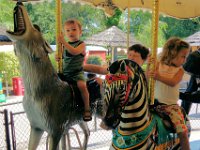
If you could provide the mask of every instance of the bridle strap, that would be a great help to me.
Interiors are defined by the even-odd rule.
[[[122,103],[122,107],[125,106],[126,102],[127,103],[130,91],[131,85],[129,81],[128,82],[129,79],[127,79],[128,83],[127,84],[127,89],[125,99],[123,105]],[[126,67],[128,75],[128,78],[131,76],[131,71],[129,67],[127,65]]]
[[[117,75],[111,74],[107,74],[105,78],[109,85],[110,84],[113,82],[121,80],[129,81],[129,76],[130,77],[131,77],[131,73],[132,73],[130,68],[128,67],[130,66],[126,66],[127,74],[128,75],[123,74]],[[129,95],[131,87],[131,86],[130,82],[127,83],[127,88],[124,103],[123,101],[122,106],[123,108],[126,104],[128,100]]]
[[[105,78],[109,85],[110,84],[113,82],[121,80],[128,80],[128,76],[126,75],[121,75],[123,74],[117,75],[111,74],[107,74]]]

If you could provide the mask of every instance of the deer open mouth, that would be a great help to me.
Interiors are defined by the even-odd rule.
[[[15,6],[13,14],[14,18],[14,32],[10,31],[6,31],[10,34],[15,35],[23,35],[25,33],[26,29],[25,23],[23,15],[23,11],[21,7],[19,6],[24,4],[20,3],[22,2],[17,2],[16,6]]]

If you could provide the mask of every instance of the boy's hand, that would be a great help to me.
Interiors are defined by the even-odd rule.
[[[155,64],[156,63],[156,59],[150,55],[147,59],[147,63],[150,64]]]
[[[64,45],[66,42],[64,38],[64,36],[62,32],[61,33],[58,37],[58,41],[62,44]]]
[[[61,58],[59,57],[57,53],[55,55],[55,59],[58,63],[59,62]]]

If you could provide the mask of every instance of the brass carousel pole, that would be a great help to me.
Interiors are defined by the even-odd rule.
[[[158,30],[159,14],[159,0],[153,0],[152,18],[152,38],[151,38],[152,40],[151,55],[154,59],[156,63],[157,52],[158,38]],[[150,78],[149,81],[149,92],[150,104],[153,105],[154,103],[154,88],[155,80],[152,78]],[[150,69],[151,70],[155,70],[155,63],[153,63],[149,65]]]
[[[127,49],[128,51],[130,40],[130,0],[128,0],[128,17],[127,30]]]
[[[63,48],[62,44],[58,42],[58,37],[61,33],[62,29],[62,19],[61,15],[62,11],[61,6],[61,0],[56,0],[56,52],[59,58],[61,58],[59,62],[57,64],[58,71],[56,72],[61,73],[62,73],[62,54]]]

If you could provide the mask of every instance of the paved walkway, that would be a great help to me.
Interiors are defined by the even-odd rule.
[[[190,146],[191,150],[200,150],[200,130],[196,131],[192,131],[191,133],[190,140]],[[107,147],[104,147],[96,149],[94,150],[109,150],[109,146],[105,146]]]
[[[198,108],[199,107],[195,104],[192,108],[190,114],[191,117],[196,119],[194,121],[193,119],[189,122],[191,122],[192,130],[190,138],[190,142],[191,150],[200,150],[200,115],[199,110],[200,112],[200,107]],[[6,104],[6,105],[10,103],[14,103],[17,102],[22,101],[22,96],[11,96],[7,97],[7,102],[5,103],[0,103],[0,105],[2,105]],[[108,150],[109,148],[109,146],[105,145],[100,148],[95,148],[95,150]],[[4,106],[4,107],[8,107],[8,106]],[[11,108],[13,106],[9,106]],[[104,132],[104,136],[106,135]],[[22,107],[21,109],[23,109]],[[91,139],[93,139],[92,137]]]
[[[200,130],[194,130],[191,132],[190,141],[191,150],[200,150]],[[199,125],[200,127],[200,124]]]

